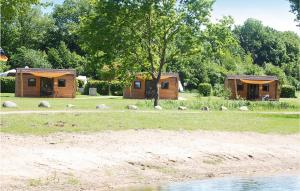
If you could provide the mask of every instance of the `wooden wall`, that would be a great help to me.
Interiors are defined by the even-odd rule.
[[[23,96],[26,97],[36,97],[40,96],[40,78],[38,77],[36,77],[30,74],[23,73],[22,75],[23,77]],[[21,95],[21,74],[19,73],[16,74],[15,91],[15,95],[16,97],[20,97]],[[30,79],[31,78],[35,78],[36,80],[36,85],[35,87],[31,86],[28,86],[28,79]]]
[[[54,78],[53,91],[53,97],[60,97],[71,98],[75,97],[76,93],[76,85],[75,76],[71,74],[69,74],[56,78]],[[27,73],[22,73],[23,79],[23,97],[39,97],[40,95],[40,77],[37,77]],[[18,73],[16,75],[15,94],[16,98],[21,96],[21,75],[22,74]],[[28,79],[30,78],[35,78],[36,80],[36,85],[35,87],[31,86],[28,86]],[[66,81],[66,87],[58,87],[58,79],[65,79]]]
[[[54,78],[54,97],[66,97],[71,98],[75,97],[76,93],[76,83],[75,76],[73,75],[66,75],[56,78]],[[64,87],[58,87],[58,79],[65,79],[66,81],[66,86]]]
[[[238,96],[242,98],[247,99],[248,89],[248,84],[246,84],[242,82],[238,79],[236,81],[237,84],[242,83],[244,87],[243,90],[244,91],[237,91],[236,93],[235,80],[231,79],[226,79],[224,83],[225,87],[230,89],[232,93],[231,94],[231,99],[236,99],[237,97]],[[259,98],[257,99],[261,100],[263,96],[268,95],[269,95],[271,100],[272,99],[278,100],[279,98],[280,93],[279,90],[279,84],[277,80],[270,83],[269,84],[269,91],[263,91],[262,87],[264,86],[261,84],[259,84]]]
[[[169,82],[169,88],[167,89],[161,89],[160,87],[159,91],[160,99],[178,99],[178,79],[175,77],[167,77],[169,78],[161,79],[159,83],[161,83],[165,81]],[[134,81],[131,85],[131,86],[124,89],[123,96],[124,98],[141,99],[145,99],[146,97],[146,90],[145,83],[146,85],[146,80],[137,78],[136,80],[141,81],[141,88],[139,89],[135,89],[134,86]]]

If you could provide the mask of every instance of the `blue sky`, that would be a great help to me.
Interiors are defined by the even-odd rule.
[[[236,24],[240,25],[248,18],[254,18],[262,21],[264,25],[266,25],[276,29],[276,30],[283,31],[289,30],[298,33],[300,36],[300,28],[295,26],[298,24],[294,21],[295,15],[289,12],[290,10],[289,4],[288,0],[216,0],[216,1],[213,7],[212,18],[213,22],[223,17],[221,16],[226,16],[231,15],[234,19]]]
[[[213,7],[212,17],[212,21],[214,22],[223,17],[228,15],[232,16],[235,21],[235,23],[239,25],[243,23],[247,18],[254,18],[262,21],[264,25],[266,25],[280,31],[286,31],[288,30],[293,31],[300,35],[300,28],[295,26],[298,24],[294,21],[295,15],[289,12],[290,10],[289,4],[288,0],[216,0],[216,1]],[[65,0],[51,0],[56,4],[60,4]],[[48,1],[50,0],[43,0]]]

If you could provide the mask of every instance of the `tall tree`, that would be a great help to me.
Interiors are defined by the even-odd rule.
[[[88,14],[92,9],[92,5],[91,0],[66,0],[60,5],[55,5],[52,15],[55,25],[55,27],[51,28],[47,31],[47,43],[48,47],[58,47],[61,41],[63,41],[71,51],[75,51],[77,54],[84,55],[78,43],[79,35],[75,32],[79,29],[80,18]]]
[[[134,1],[126,0],[115,1],[111,0],[104,0],[97,3],[94,13],[85,18],[82,23],[82,27],[80,33],[82,37],[83,46],[93,55],[104,53],[102,59],[106,62],[111,63],[118,58],[122,58],[122,65],[128,72],[133,73],[137,71],[143,71],[148,73],[151,77],[154,83],[154,106],[158,105],[159,93],[159,83],[163,69],[171,56],[178,54],[178,50],[173,45],[177,36],[184,32],[191,32],[195,35],[208,20],[207,16],[209,15],[213,1],[209,0],[139,0]]]
[[[298,25],[300,28],[300,1],[298,0],[289,0],[291,9],[291,13],[292,11],[296,16],[296,21],[298,21]]]
[[[0,3],[1,12],[0,10],[1,16],[1,20],[5,20],[7,22],[18,16],[27,12],[31,7],[31,5],[40,3],[39,2],[39,0],[1,0]]]

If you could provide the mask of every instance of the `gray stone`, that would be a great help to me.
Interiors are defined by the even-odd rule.
[[[220,109],[222,111],[227,111],[229,109],[227,107],[223,106],[221,106]]]
[[[158,105],[159,106],[155,106],[154,109],[157,110],[162,110],[162,107]]]
[[[4,107],[11,108],[17,107],[17,104],[11,101],[7,101],[3,102],[2,106]]]
[[[51,107],[48,101],[41,101],[38,106],[38,107],[42,107],[49,108]]]
[[[67,104],[66,107],[68,108],[72,108],[76,106],[72,104],[71,104]]]
[[[249,110],[247,106],[242,106],[238,109],[241,111],[248,111]]]
[[[209,107],[205,106],[200,110],[205,111],[209,111]]]
[[[183,106],[179,106],[178,109],[179,110],[187,110],[187,107]]]
[[[99,104],[101,105],[97,105],[96,108],[97,109],[102,109],[100,110],[105,109],[109,109],[109,107],[108,106],[104,104]]]
[[[97,96],[97,89],[95,88],[89,88],[89,95],[92,96]]]
[[[135,105],[128,105],[127,108],[131,110],[137,110],[139,108]]]

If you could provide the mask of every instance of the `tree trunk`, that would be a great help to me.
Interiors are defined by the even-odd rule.
[[[108,95],[111,96],[111,83],[109,81],[108,90]]]
[[[154,107],[159,105],[159,80],[155,80],[155,84],[154,95]]]

